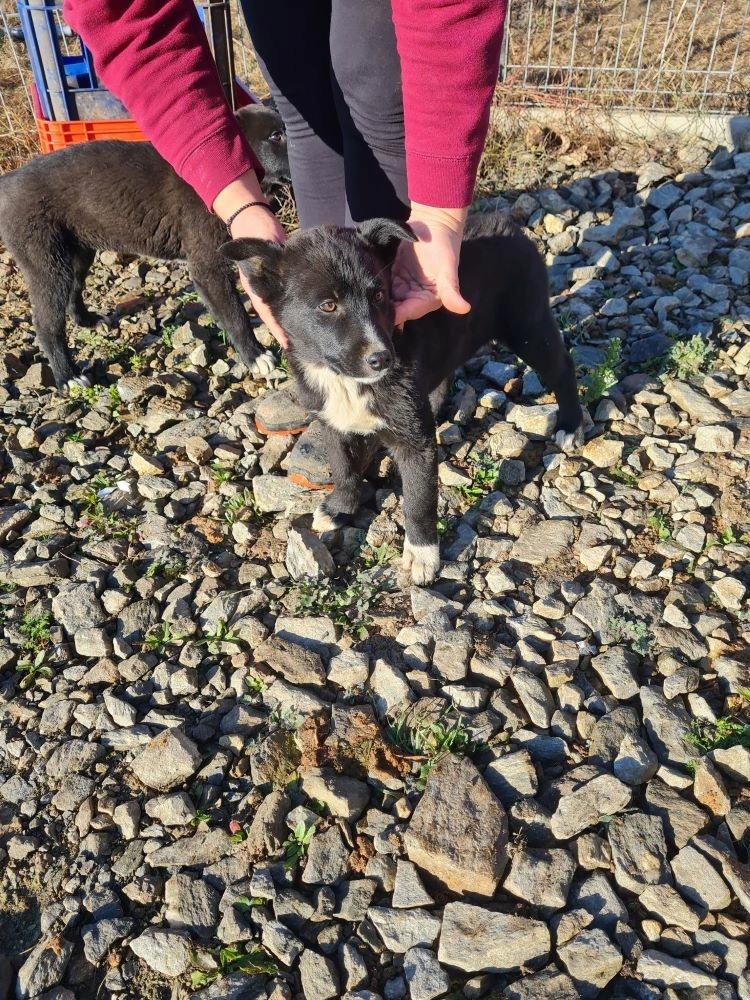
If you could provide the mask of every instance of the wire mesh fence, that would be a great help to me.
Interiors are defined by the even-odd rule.
[[[588,104],[608,108],[691,112],[748,113],[750,97],[750,40],[745,33],[750,26],[750,0],[510,0],[501,76],[510,99],[531,103]]]
[[[733,113],[750,113],[750,47],[746,33],[750,26],[750,0],[510,0],[501,71],[503,99],[515,103],[639,110]],[[0,0],[0,141],[10,148],[34,128],[28,83],[30,76],[20,23],[14,0]],[[238,76],[256,91],[264,89],[238,0],[231,0],[232,45],[228,49]],[[74,47],[76,42],[60,18],[59,27],[61,44]],[[7,160],[0,148],[0,162]]]

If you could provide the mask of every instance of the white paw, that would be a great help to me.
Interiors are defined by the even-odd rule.
[[[74,386],[89,388],[92,384],[90,380],[87,376],[82,374],[71,379],[66,384],[66,388],[69,389]]]
[[[566,454],[574,454],[582,447],[584,440],[584,432],[582,424],[572,432],[561,430],[557,431],[555,435],[555,442],[560,450]]]
[[[332,531],[336,531],[339,527],[335,519],[327,510],[322,503],[313,513],[312,526],[313,530],[320,533]]]
[[[277,368],[278,364],[276,356],[270,351],[264,351],[256,358],[250,368],[251,375],[267,376]]]
[[[437,576],[440,566],[439,544],[412,545],[407,538],[404,543],[402,565],[405,570],[410,572],[412,581],[416,586],[424,586],[434,581]]]

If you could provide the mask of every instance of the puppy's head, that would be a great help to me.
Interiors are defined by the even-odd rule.
[[[394,360],[392,336],[395,310],[391,300],[390,273],[399,243],[403,240],[414,242],[415,237],[407,225],[384,219],[374,219],[353,229],[324,226],[295,232],[284,245],[256,239],[238,239],[223,245],[220,251],[238,263],[249,285],[269,306],[289,337],[291,359],[300,366],[322,365],[334,372],[362,382],[375,382],[387,372]]]
[[[286,136],[281,116],[273,109],[261,104],[253,104],[238,110],[236,114],[242,132],[264,168],[265,174],[262,187],[266,190],[290,182],[290,170]]]

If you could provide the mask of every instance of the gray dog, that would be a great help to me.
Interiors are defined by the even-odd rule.
[[[150,143],[107,140],[73,146],[38,158],[0,178],[0,236],[26,279],[38,343],[51,367],[56,385],[61,388],[70,382],[89,383],[73,363],[65,339],[65,312],[79,326],[91,327],[103,317],[89,311],[82,298],[85,279],[97,250],[187,262],[195,290],[252,373],[265,374],[276,365],[275,358],[256,342],[250,320],[237,291],[235,266],[217,251],[228,235],[221,219],[211,214],[191,187],[181,179]],[[236,113],[241,127],[265,170],[264,187],[289,180],[287,145],[280,116],[270,108],[254,104]]]

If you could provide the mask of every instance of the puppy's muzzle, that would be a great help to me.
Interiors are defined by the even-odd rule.
[[[386,371],[392,365],[392,357],[390,352],[386,350],[379,350],[371,353],[364,359],[367,365],[373,372],[380,373]]]

